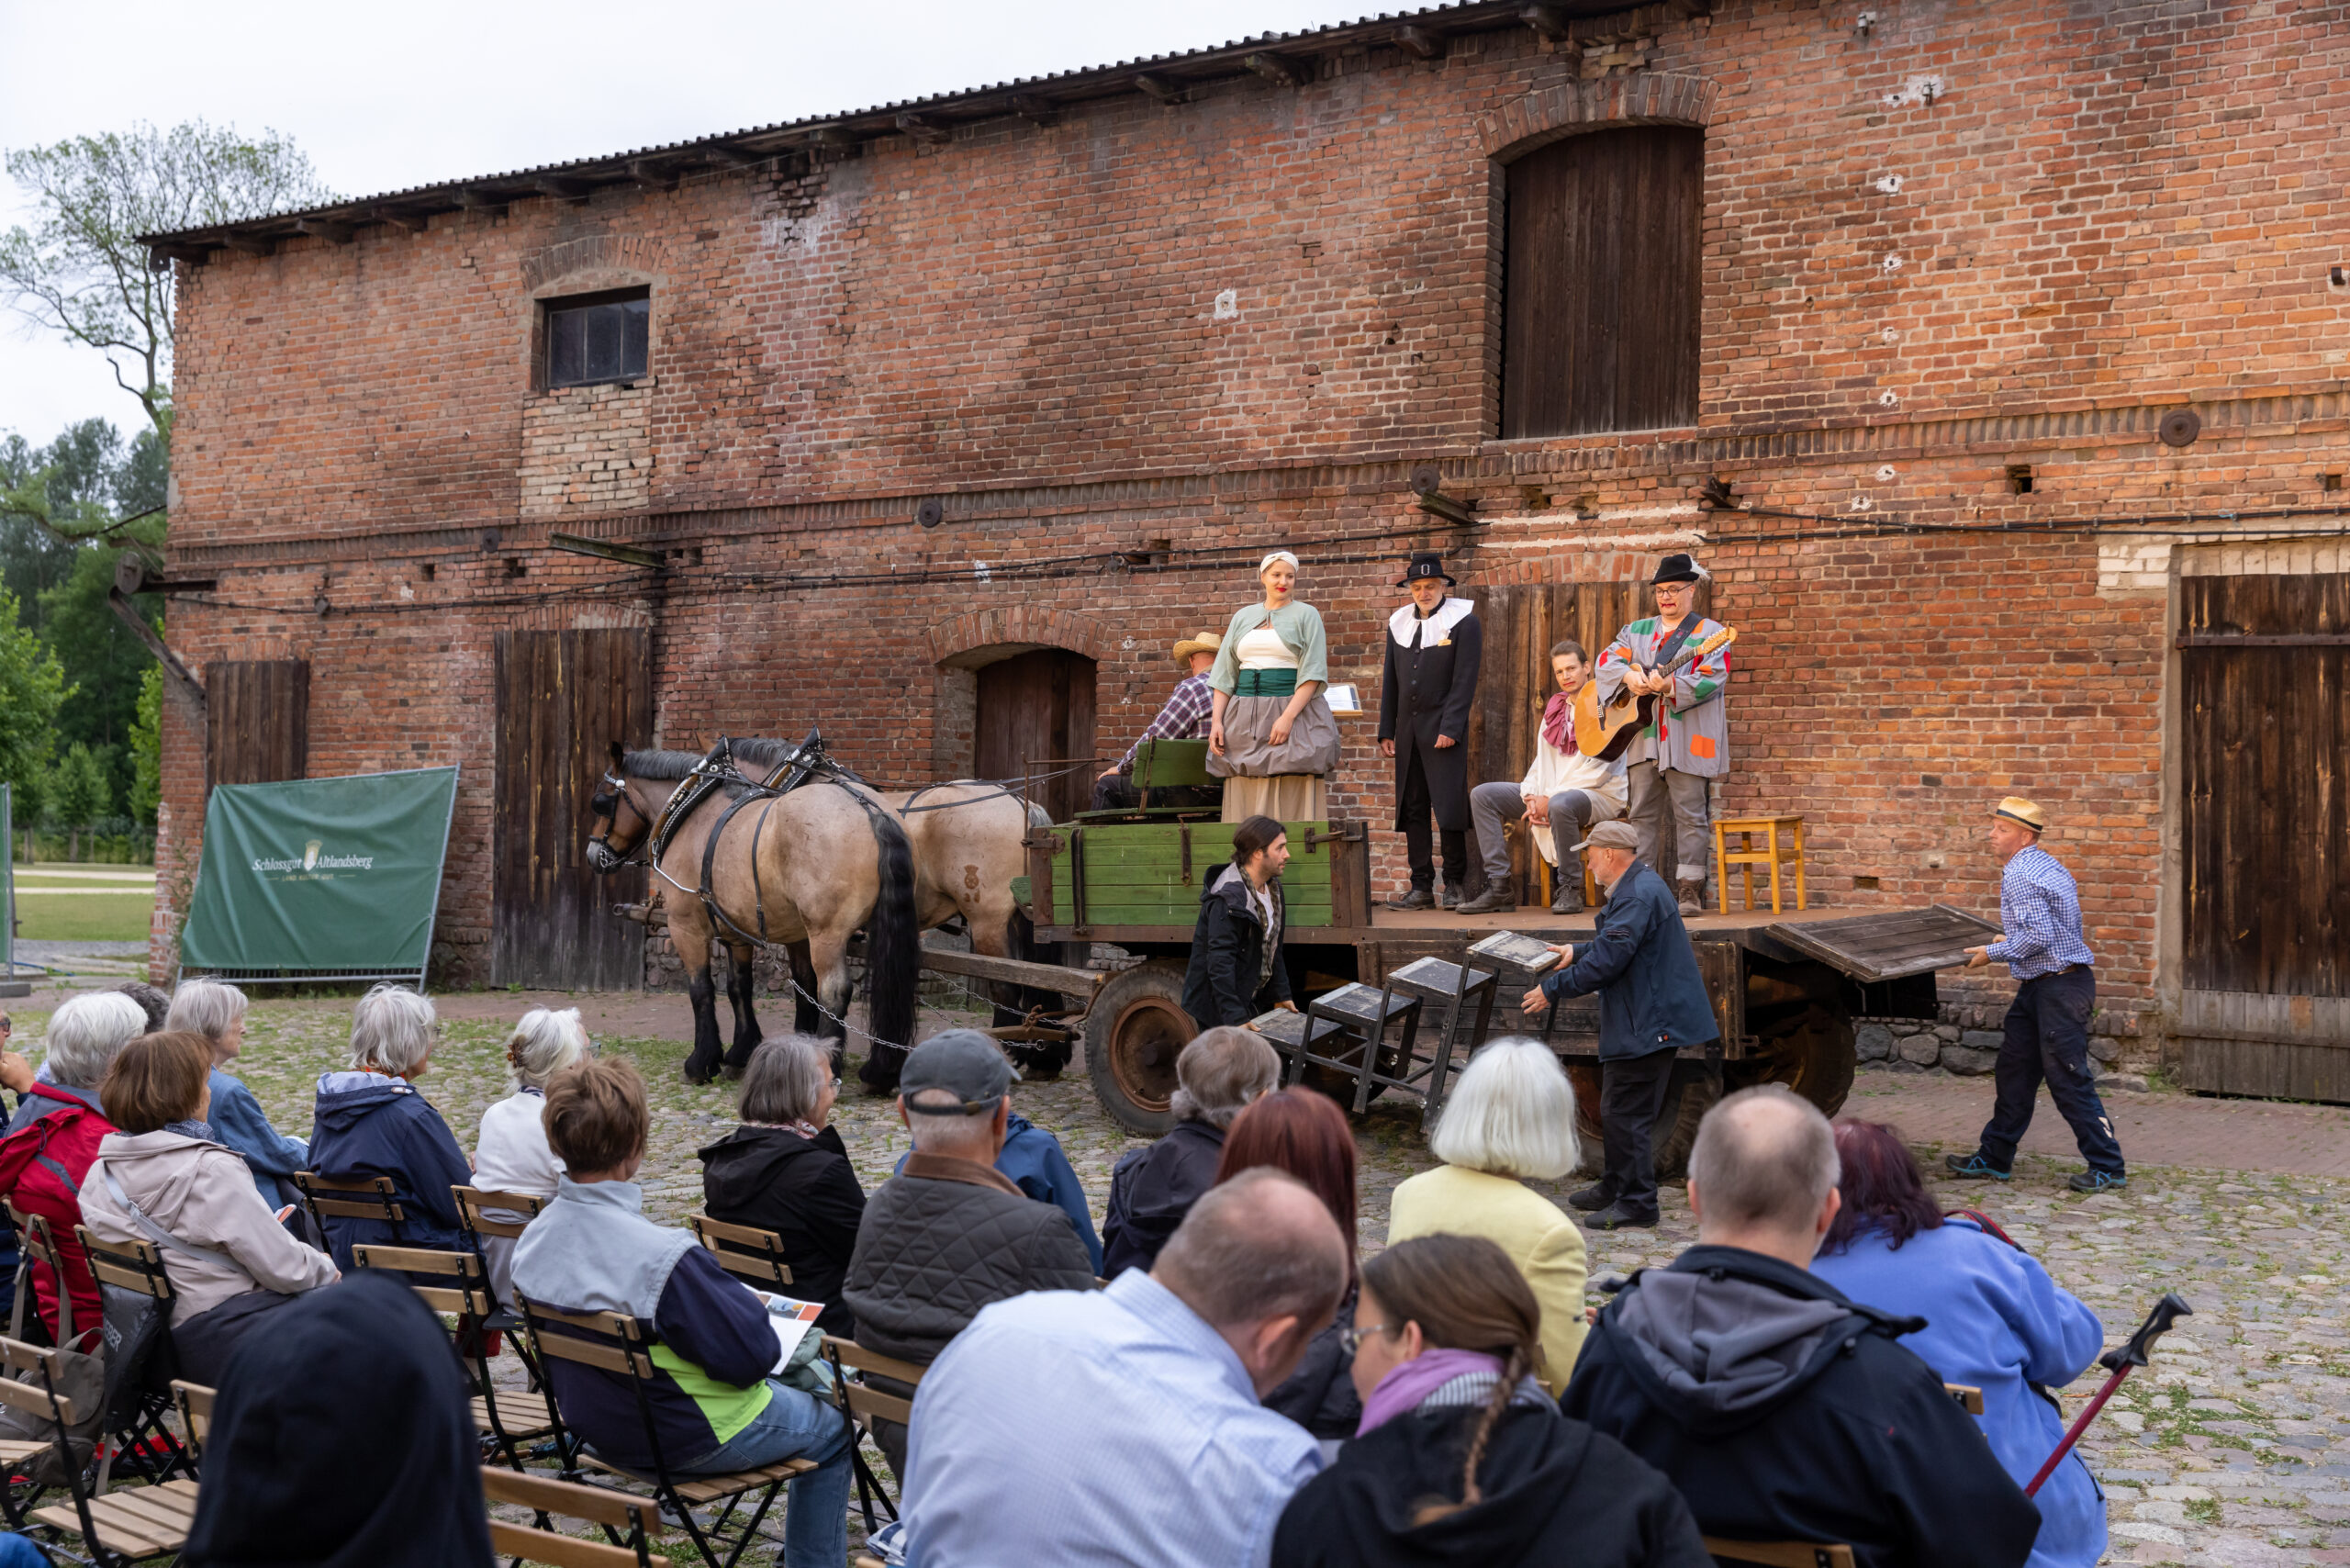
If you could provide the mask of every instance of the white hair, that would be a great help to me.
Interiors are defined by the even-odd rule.
[[[1572,1086],[1555,1056],[1540,1042],[1522,1036],[1494,1040],[1478,1050],[1458,1077],[1429,1142],[1432,1154],[1447,1164],[1520,1179],[1553,1180],[1573,1170],[1579,1159]]]
[[[169,1030],[196,1032],[217,1044],[247,1014],[248,999],[239,987],[208,978],[199,977],[183,980],[173,995],[164,1027]]]
[[[352,1066],[404,1076],[423,1064],[433,1047],[437,1015],[431,1002],[413,989],[383,981],[365,993],[354,1008],[351,1042]]]
[[[120,991],[80,993],[62,1002],[51,1015],[46,1034],[46,1062],[53,1080],[62,1087],[95,1091],[121,1047],[147,1031],[148,1016],[138,1002]]]
[[[588,1054],[591,1047],[577,1008],[556,1010],[534,1007],[520,1019],[505,1047],[513,1087],[543,1089],[554,1074]]]

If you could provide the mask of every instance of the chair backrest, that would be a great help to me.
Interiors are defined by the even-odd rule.
[[[827,1336],[823,1349],[839,1374],[834,1383],[849,1413],[867,1420],[877,1417],[904,1424],[911,1420],[912,1399],[890,1394],[850,1380],[845,1374],[852,1370],[918,1386],[926,1368],[864,1348],[852,1341]]]
[[[696,1237],[723,1268],[765,1291],[791,1285],[793,1276],[785,1260],[781,1239],[776,1232],[716,1220],[706,1214],[690,1215],[688,1222]]]
[[[22,1239],[22,1255],[27,1262],[37,1261],[48,1269],[57,1291],[60,1338],[70,1341],[73,1337],[71,1296],[64,1288],[65,1273],[48,1218],[42,1215],[20,1209],[12,1200],[6,1204],[7,1216]],[[31,1284],[31,1275],[20,1267],[8,1331],[13,1337],[23,1331],[23,1307]]]
[[[381,1175],[331,1177],[310,1171],[296,1171],[291,1178],[315,1218],[337,1217],[386,1220],[396,1225],[405,1220],[404,1213],[395,1199],[395,1187],[390,1178]]]
[[[216,1396],[215,1389],[175,1378],[171,1386],[190,1440],[200,1448],[207,1439]]]
[[[661,1522],[658,1500],[486,1465],[480,1473],[486,1501],[528,1507],[534,1513],[588,1521],[625,1538],[626,1544],[584,1540],[490,1518],[491,1543],[498,1555],[567,1568],[668,1568],[668,1558],[649,1553],[648,1543],[660,1539]]]
[[[1763,1542],[1729,1540],[1708,1536],[1702,1540],[1707,1553],[1722,1562],[1761,1564],[1767,1568],[1854,1568],[1855,1559],[1849,1545],[1784,1541]]]
[[[111,1241],[96,1237],[86,1226],[78,1226],[75,1232],[95,1278],[103,1282],[129,1289],[163,1304],[173,1300],[173,1294],[161,1251],[144,1240]]]
[[[511,1239],[520,1238],[530,1219],[536,1217],[549,1200],[534,1195],[477,1189],[470,1186],[458,1185],[452,1188],[464,1225],[477,1237],[492,1236]],[[520,1222],[486,1215],[487,1209],[525,1215]]]
[[[532,1304],[519,1289],[514,1293],[532,1340],[541,1353],[650,1383],[655,1372],[647,1335],[634,1316],[607,1312],[568,1313]],[[582,1335],[599,1336],[596,1339],[582,1338]]]
[[[420,1299],[436,1312],[486,1317],[493,1309],[481,1261],[475,1254],[375,1244],[359,1244],[352,1249],[353,1262],[358,1268],[388,1270],[449,1281],[444,1286],[409,1282]]]
[[[1221,782],[1207,771],[1208,741],[1202,739],[1153,738],[1140,743],[1130,774],[1130,782],[1136,789],[1158,789],[1210,786]]]
[[[1982,1416],[1985,1408],[1981,1387],[1945,1383],[1943,1386],[1945,1391],[1965,1413],[1974,1416]]]
[[[70,1397],[54,1392],[60,1376],[53,1361],[59,1352],[12,1338],[0,1338],[0,1366],[8,1373],[32,1372],[38,1374],[36,1381],[20,1381],[13,1375],[0,1378],[0,1403],[45,1421],[58,1418],[70,1428],[80,1418]]]

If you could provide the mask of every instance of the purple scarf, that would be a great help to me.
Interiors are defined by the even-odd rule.
[[[1541,737],[1560,753],[1569,753],[1572,748],[1572,734],[1573,699],[1564,692],[1553,692],[1547,702],[1541,726]]]
[[[1364,1435],[1393,1418],[1416,1409],[1427,1397],[1455,1378],[1480,1372],[1498,1378],[1505,1369],[1501,1359],[1488,1354],[1458,1349],[1429,1349],[1415,1360],[1403,1362],[1384,1375],[1366,1402],[1357,1437]]]

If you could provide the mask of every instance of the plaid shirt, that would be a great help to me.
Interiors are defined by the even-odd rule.
[[[1213,710],[1213,698],[1209,676],[1190,676],[1179,683],[1162,709],[1116,766],[1119,774],[1130,773],[1142,742],[1160,738],[1204,739],[1209,732]]]
[[[2012,977],[2021,981],[2054,973],[2073,965],[2091,965],[2094,959],[2083,935],[2076,885],[2071,874],[2051,855],[2035,844],[2019,852],[2007,862],[2001,881],[2000,910],[2004,939],[1987,946],[1986,956],[1993,960],[2009,962]]]

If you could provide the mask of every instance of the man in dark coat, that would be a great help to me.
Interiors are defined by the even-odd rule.
[[[1778,1084],[1733,1093],[1707,1115],[1692,1154],[1689,1194],[1699,1240],[1666,1268],[1639,1271],[1602,1312],[1583,1344],[1561,1404],[1565,1414],[1615,1438],[1678,1486],[1706,1535],[1751,1540],[1848,1544],[1860,1568],[2014,1568],[2027,1561],[2041,1525],[2039,1514],[1930,1367],[1897,1341],[1925,1324],[1854,1304],[1808,1270],[1811,1257],[1841,1206],[1832,1129],[1818,1109]]]
[[[1445,573],[1439,553],[1416,553],[1397,586],[1409,588],[1412,600],[1391,615],[1386,634],[1378,737],[1383,755],[1396,758],[1397,830],[1405,835],[1412,879],[1410,890],[1389,901],[1390,908],[1438,908],[1430,814],[1441,834],[1445,887],[1439,906],[1449,910],[1461,901],[1468,865],[1467,832],[1471,823],[1466,737],[1482,662],[1482,630],[1471,601],[1445,594],[1456,580]]]
[[[1202,894],[1182,997],[1183,1009],[1201,1028],[1243,1025],[1276,1006],[1295,1011],[1281,945],[1285,919],[1281,876],[1290,851],[1279,824],[1259,816],[1244,823],[1236,834],[1236,858],[1208,877]]]
[[[1719,1038],[1719,1029],[1673,893],[1651,869],[1635,858],[1636,831],[1629,823],[1612,821],[1599,824],[1576,846],[1608,895],[1596,918],[1596,937],[1586,945],[1556,945],[1561,962],[1522,999],[1529,1015],[1557,1000],[1600,993],[1601,1121],[1605,1173],[1600,1182],[1570,1196],[1572,1205],[1594,1212],[1588,1227],[1654,1226],[1658,1212],[1651,1135],[1665,1099],[1677,1053],[1684,1047],[1703,1047]]]

